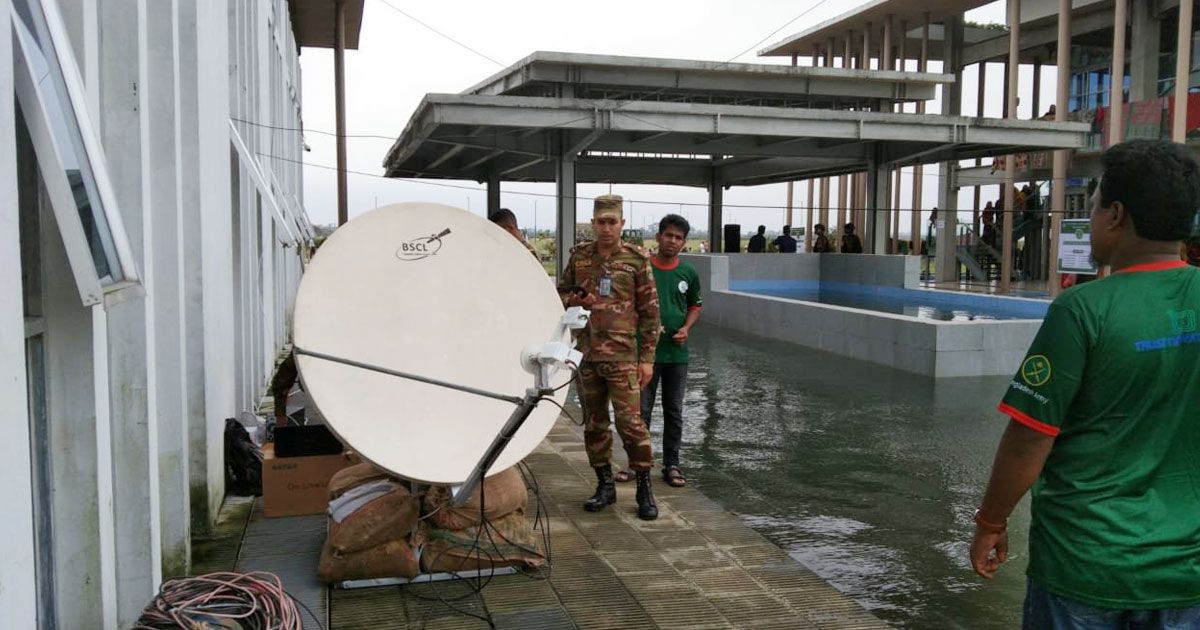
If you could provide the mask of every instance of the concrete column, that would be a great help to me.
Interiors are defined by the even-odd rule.
[[[158,503],[161,526],[161,570],[167,578],[187,575],[190,564],[190,516],[185,389],[181,368],[183,343],[182,296],[180,279],[184,235],[181,229],[177,173],[176,118],[179,108],[176,75],[178,64],[175,31],[176,14],[172,2],[146,2],[144,18],[145,81],[139,92],[144,119],[143,151],[148,158],[142,163],[143,195],[154,217],[153,225],[146,228],[147,257],[152,259],[153,281],[147,287],[155,322],[154,355],[157,387],[154,412],[158,436],[157,449],[159,480]]]
[[[842,60],[842,68],[850,68],[852,65],[852,42],[854,38],[854,31],[850,30],[847,34],[844,44],[844,50]]]
[[[805,251],[810,253],[812,244],[812,229],[814,222],[813,220],[814,192],[816,180],[810,178],[807,182],[808,186],[807,197],[806,226],[804,235]]]
[[[1051,225],[1049,241],[1048,281],[1050,296],[1057,296],[1061,291],[1060,275],[1057,270],[1058,244],[1058,236],[1061,231],[1061,222],[1066,211],[1066,193],[1065,189],[1070,153],[1066,150],[1056,150],[1053,156],[1053,172],[1051,186]],[[1056,111],[1055,120],[1061,122],[1066,120],[1067,112],[1069,79],[1071,67],[1070,46],[1061,44],[1070,42],[1071,24],[1071,0],[1058,0],[1058,42],[1056,58],[1057,83],[1056,90]]]
[[[1185,143],[1188,94],[1190,80],[1191,44],[1192,32],[1193,2],[1180,2],[1177,38],[1177,53],[1174,96],[1175,104],[1172,121],[1172,142]]]
[[[872,23],[868,22],[865,26],[863,33],[862,44],[861,68],[870,70],[871,66],[871,45]]]
[[[785,218],[785,224],[792,225],[793,217],[794,187],[794,182],[790,180],[787,184],[787,198]],[[798,56],[794,53],[791,58],[793,67],[797,66],[798,62]],[[815,50],[813,57],[815,66],[816,55]]]
[[[818,223],[828,224],[828,217],[831,193],[830,186],[830,177],[823,177],[821,180],[820,195],[816,215],[815,222]]]
[[[0,29],[0,151],[0,294],[8,297],[0,302],[0,400],[7,401],[4,422],[6,436],[0,443],[0,474],[5,481],[0,487],[0,505],[4,505],[10,517],[0,521],[0,575],[0,606],[6,625],[15,628],[38,628],[37,594],[35,586],[37,579],[34,551],[32,479],[25,355],[24,323],[21,252],[17,178],[12,27]],[[10,0],[0,0],[0,15],[10,16]]]
[[[977,100],[976,114],[978,118],[983,118],[985,114],[987,61],[978,63]],[[983,186],[974,186],[974,213],[972,225],[973,230],[977,236],[981,236],[981,214],[980,209],[982,206],[981,199]],[[983,164],[982,159],[978,159],[975,164],[979,166]]]
[[[921,210],[923,203],[923,188],[924,172],[923,165],[917,164],[913,168],[912,209],[910,216],[910,237],[911,241],[910,254],[919,256],[922,239],[921,232]],[[918,72],[927,72],[929,48],[930,13],[925,11],[922,29],[922,40],[920,54],[918,61]],[[922,101],[917,103],[917,113],[921,114],[925,113],[926,103]]]
[[[1111,75],[1109,121],[1109,144],[1114,145],[1120,143],[1123,138],[1124,96],[1123,83],[1125,63],[1125,50],[1128,4],[1129,0],[1114,0],[1113,59],[1112,57]]]
[[[575,246],[575,228],[577,220],[576,167],[574,158],[561,155],[556,158],[556,248],[557,252],[556,273],[561,273],[569,261],[571,248]]]
[[[899,254],[900,226],[901,191],[902,181],[902,168],[897,168],[893,170],[894,176],[891,219],[891,239],[889,245],[889,253],[894,254]]]
[[[1015,219],[1014,197],[1015,169],[1015,156],[1009,155],[1005,161],[1005,175],[1003,197],[1005,201],[1005,211],[1001,213],[1002,219],[1002,238],[1000,291],[1005,294],[1010,290],[1012,271],[1013,228]],[[1017,102],[1019,69],[1020,9],[1020,0],[1009,0],[1009,7],[1008,19],[1010,31],[1009,42],[1009,55],[1006,80],[1008,90],[1006,103],[1007,117],[1011,119],[1017,119]]]
[[[956,242],[958,199],[958,191],[952,187],[950,173],[952,164],[942,162],[939,166],[939,210],[935,228],[937,232],[936,241],[937,281],[942,282],[954,282],[957,277],[957,249]],[[946,52],[943,72],[953,73],[956,79],[952,85],[944,86],[942,102],[944,115],[960,116],[962,112],[962,57],[964,24],[961,16],[949,18],[944,22]]]
[[[826,226],[830,232],[836,231],[838,235],[837,241],[840,242],[842,226],[846,223],[847,210],[850,205],[850,176],[843,175],[838,177],[838,202],[836,219],[836,223],[831,226],[828,222]]]
[[[1041,115],[1040,103],[1041,99],[1041,71],[1042,65],[1040,59],[1035,59],[1033,66],[1033,82],[1032,105],[1031,120],[1037,120]]]
[[[1161,38],[1161,24],[1156,12],[1157,4],[1149,1],[1135,1],[1130,9],[1131,28],[1129,58],[1129,71],[1131,80],[1129,101],[1133,103],[1157,97],[1157,88],[1159,53]]]
[[[193,476],[201,459],[203,464],[203,485],[194,476],[191,483],[193,520],[200,518],[194,512],[201,512],[210,527],[215,524],[224,495],[223,440],[223,421],[237,413],[234,344],[230,341],[235,338],[233,244],[233,177],[227,128],[230,112],[229,39],[228,8],[219,4],[196,0],[197,116],[197,179],[205,184],[199,187],[198,209],[200,230],[202,330],[203,374],[204,417],[202,427],[192,427],[191,455]],[[203,442],[197,445],[197,434],[203,435]]]
[[[893,70],[893,17],[890,13],[886,18],[883,31],[880,56],[881,61],[880,66],[880,70]]]
[[[868,162],[868,169],[866,175],[866,212],[864,247],[864,253],[882,254],[887,252],[888,219],[886,207],[888,201],[889,171],[883,161],[881,147],[877,145],[872,147],[872,154]]]
[[[150,454],[157,450],[156,399],[157,394],[155,313],[150,295],[107,306],[108,357],[97,356],[97,369],[107,370],[112,424],[110,468],[99,472],[112,478],[115,525],[115,559],[118,624],[122,627],[131,627],[147,601],[156,593],[160,576],[157,459]],[[105,40],[100,49],[100,131],[115,195],[135,259],[141,267],[141,276],[146,287],[155,286],[157,275],[151,249],[154,215],[143,190],[144,168],[149,157],[144,153],[145,130],[140,95],[134,96],[128,88],[134,85],[146,89],[145,24],[141,6],[128,4],[99,6],[99,24]]]
[[[500,209],[501,205],[500,197],[501,189],[501,181],[499,173],[489,173],[487,183],[487,204],[486,213],[488,216]]]
[[[714,253],[719,253],[723,250],[722,246],[723,236],[723,188],[716,167],[713,167],[708,186],[709,199],[708,206],[708,215],[710,235],[710,250]]]

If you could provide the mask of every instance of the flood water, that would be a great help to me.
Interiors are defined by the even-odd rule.
[[[702,324],[693,331],[691,364],[685,399],[685,425],[681,464],[691,483],[838,588],[893,625],[914,628],[1019,628],[1027,552],[1028,500],[1023,501],[1010,521],[1010,559],[995,581],[986,583],[972,573],[966,556],[974,528],[972,514],[982,495],[995,447],[1007,421],[995,409],[1008,378],[930,379]],[[661,406],[656,406],[652,425],[656,455],[661,444]]]

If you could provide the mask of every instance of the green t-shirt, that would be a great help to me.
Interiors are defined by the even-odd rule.
[[[1200,270],[1171,262],[1130,267],[1104,279],[1074,287],[1055,300],[999,408],[1015,421],[1057,438],[1041,474],[1032,489],[1029,577],[1052,593],[1099,607],[1122,609],[1176,608],[1200,605],[1200,327]]]
[[[651,261],[659,299],[660,317],[663,329],[660,335],[655,355],[655,363],[688,363],[689,353],[686,343],[681,346],[670,339],[685,323],[688,310],[700,308],[702,303],[699,276],[693,266],[679,258],[675,258],[675,266],[668,268],[660,267],[656,258],[651,257]]]

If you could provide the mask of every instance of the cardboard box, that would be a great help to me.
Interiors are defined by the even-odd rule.
[[[331,477],[337,472],[353,463],[352,459],[345,454],[276,458],[272,443],[263,447],[262,475],[263,489],[262,497],[264,514],[269,517],[321,514],[327,511],[329,498],[328,487]]]

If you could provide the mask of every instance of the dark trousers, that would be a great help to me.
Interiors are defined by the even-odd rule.
[[[649,431],[651,415],[660,381],[663,389],[663,415],[664,419],[663,440],[663,467],[678,466],[683,424],[682,414],[683,400],[688,367],[688,363],[655,363],[653,377],[641,394],[641,416]]]

